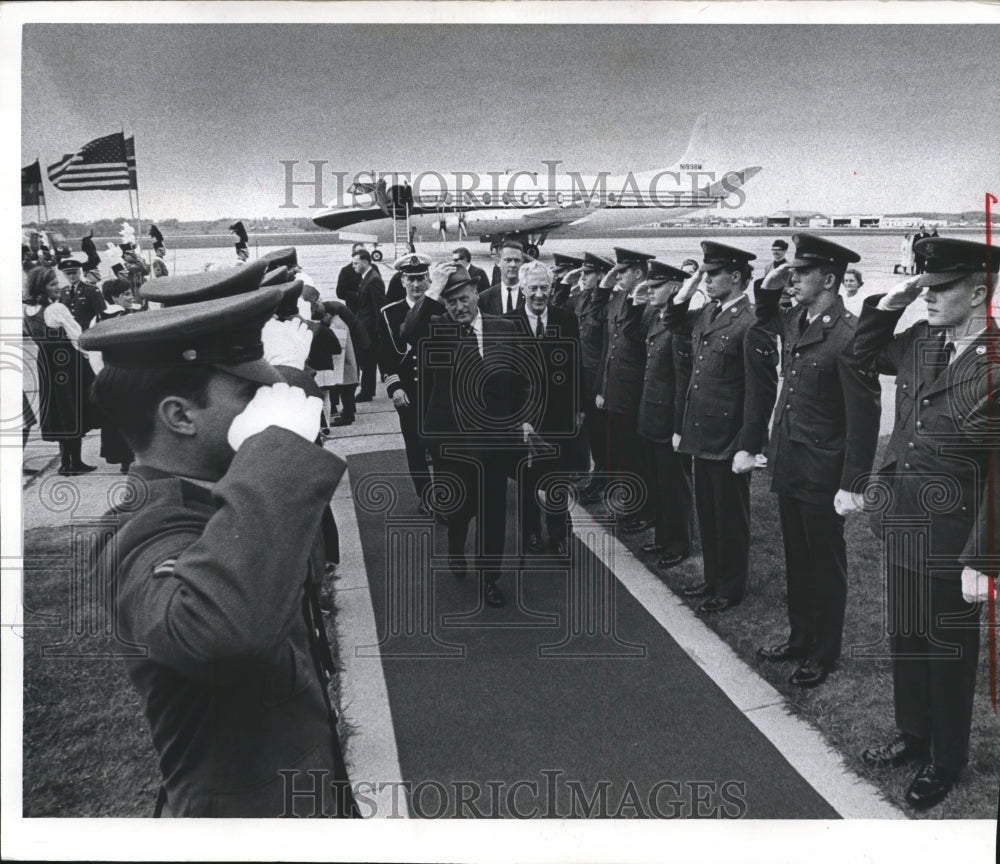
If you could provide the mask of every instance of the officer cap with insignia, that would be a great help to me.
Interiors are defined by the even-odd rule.
[[[701,245],[703,256],[703,263],[699,268],[699,272],[710,273],[728,267],[749,270],[750,262],[756,259],[756,255],[741,249],[713,241],[702,241]]]
[[[583,272],[594,272],[604,275],[614,268],[614,262],[606,258],[588,252],[584,252]]]
[[[191,274],[158,278],[145,283],[142,290],[143,297],[168,307],[243,294],[257,289],[268,266],[268,260],[263,257],[242,266],[223,268]]]
[[[274,313],[276,317],[283,320],[289,318],[294,317],[299,315],[298,301],[302,294],[304,286],[303,281],[298,279],[275,286],[282,292],[282,297],[277,306]]]
[[[789,263],[789,267],[803,269],[823,265],[830,265],[842,271],[846,270],[848,264],[860,262],[861,258],[859,254],[841,245],[817,236],[806,233],[794,234],[792,239],[795,244],[795,255]]]
[[[456,292],[467,285],[476,283],[476,280],[470,277],[468,270],[463,265],[456,265],[455,269],[449,276],[445,285],[440,292],[440,297],[443,298]]]
[[[286,266],[283,265],[276,268],[268,270],[261,279],[260,283],[260,287],[272,285],[280,285],[294,280],[294,276],[291,274]]]
[[[166,369],[198,366],[209,367],[264,385],[278,383],[284,380],[278,371],[265,360],[261,332],[264,325],[271,317],[281,297],[281,290],[273,288],[123,316],[97,323],[80,336],[80,348],[101,351],[105,366],[126,369]]]
[[[269,262],[267,267],[268,271],[284,266],[290,270],[294,268],[298,268],[297,255],[297,251],[295,247],[287,247],[267,253],[261,257]]]
[[[918,241],[914,246],[914,251],[925,257],[925,271],[919,278],[917,284],[931,290],[944,288],[968,275],[977,274],[997,273],[1000,268],[1000,248],[995,245],[951,238],[931,237]],[[991,282],[996,282],[995,276]]]
[[[82,262],[72,257],[67,257],[60,261],[57,266],[58,269],[64,272],[74,270],[81,270],[83,266]]]
[[[683,282],[689,278],[689,274],[680,269],[655,260],[649,262],[649,268],[645,282],[651,285],[658,285],[667,282]]]
[[[558,271],[563,271],[572,270],[581,267],[584,263],[583,259],[559,253],[553,253],[554,268]]]
[[[645,267],[649,261],[655,258],[655,256],[647,253],[638,252],[618,247],[614,247],[616,262],[614,268],[617,272],[635,266]]]
[[[431,258],[426,255],[414,252],[403,255],[394,262],[393,267],[394,269],[404,275],[414,276],[428,274],[431,263]]]

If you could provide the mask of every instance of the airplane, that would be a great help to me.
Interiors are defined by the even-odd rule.
[[[547,237],[606,237],[624,229],[673,218],[704,208],[736,209],[746,199],[742,187],[762,170],[759,165],[716,173],[702,157],[707,115],[699,116],[684,154],[671,168],[619,175],[602,174],[582,176],[577,172],[555,173],[558,162],[544,162],[546,171],[455,172],[449,177],[434,171],[414,175],[401,172],[371,172],[355,178],[330,206],[312,217],[315,225],[341,232],[344,239],[357,239],[342,229],[364,225],[368,236],[377,242],[414,246],[416,242],[459,242],[475,237],[494,248],[507,238],[520,241],[528,255],[536,259]]]

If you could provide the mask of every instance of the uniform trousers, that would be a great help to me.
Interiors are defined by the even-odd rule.
[[[750,492],[751,472],[736,474],[731,471],[731,459],[714,460],[696,457],[694,461],[695,487],[695,498],[704,562],[704,579],[712,594],[723,597],[734,603],[739,602],[744,596],[749,573],[750,519]]]
[[[473,547],[477,566],[483,568],[485,581],[495,581],[500,577],[499,566],[504,550],[506,531],[508,460],[497,455],[467,451],[463,453],[454,452],[457,445],[444,445],[437,443],[432,449],[436,474],[444,475],[443,482],[457,481],[460,502],[456,510],[449,512],[447,530],[449,558],[464,557],[470,522],[476,518],[476,532]]]
[[[597,408],[591,397],[584,407],[584,424],[588,438],[591,457],[594,464],[593,469],[595,473],[605,472],[607,466],[608,434],[609,416],[606,410]]]
[[[642,439],[638,436],[636,415],[607,411],[609,433],[607,469],[614,474],[630,477],[629,486],[639,484],[638,498],[624,515],[636,519],[651,519],[652,508],[650,484],[646,478],[645,451]],[[625,497],[630,499],[632,494],[630,490]]]
[[[662,442],[644,440],[648,470],[647,475],[652,481],[651,493],[654,513],[655,542],[663,546],[665,551],[686,555],[690,554],[694,514],[692,468],[691,455],[676,452],[670,441]]]
[[[788,612],[790,629],[789,644],[828,668],[832,668],[840,655],[847,596],[847,560],[843,518],[835,512],[832,491],[827,503],[817,504],[782,495],[778,495],[778,507],[785,554]]]
[[[419,422],[416,408],[411,399],[411,404],[403,406],[396,406],[401,433],[403,437],[407,463],[417,498],[422,501],[424,492],[430,479],[426,457],[427,448],[419,433]]]
[[[937,766],[957,773],[967,764],[980,639],[980,604],[969,604],[962,598],[960,579],[929,577],[890,562],[886,563],[889,604],[888,616],[893,656],[893,679],[895,720],[900,730],[930,744],[932,759]]]

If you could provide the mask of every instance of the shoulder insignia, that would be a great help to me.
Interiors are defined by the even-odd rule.
[[[173,574],[176,562],[176,558],[171,558],[164,561],[154,568],[152,575],[155,577],[165,577]]]
[[[843,317],[850,319],[854,316],[853,315],[850,311],[845,310],[843,314]]]
[[[827,314],[828,315],[824,315],[822,319],[823,323],[830,323],[831,319],[832,321],[831,316]]]

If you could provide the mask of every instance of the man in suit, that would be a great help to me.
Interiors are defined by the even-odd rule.
[[[386,377],[385,387],[397,413],[404,442],[407,461],[421,513],[429,516],[429,510],[424,500],[424,495],[429,479],[425,445],[420,437],[417,401],[417,360],[414,347],[402,338],[401,331],[407,314],[423,296],[429,284],[429,267],[432,259],[425,255],[410,253],[395,261],[394,268],[399,275],[406,294],[404,299],[387,304],[382,308],[379,321],[379,365]]]
[[[560,472],[566,477],[580,469],[582,460],[577,435],[583,423],[582,403],[583,395],[579,353],[579,327],[576,316],[569,310],[550,305],[552,293],[552,273],[539,261],[528,261],[519,269],[519,283],[526,298],[524,307],[504,316],[516,323],[521,332],[524,352],[538,374],[530,379],[534,385],[529,393],[530,421],[539,438],[529,442],[530,458],[521,464],[518,481],[522,548],[536,554],[543,551],[541,514],[538,494],[546,491],[554,472]],[[548,553],[562,556],[568,555],[569,515],[566,505],[557,508],[547,494],[545,516]],[[556,452],[536,452],[554,447]],[[553,496],[562,502],[564,496]]]
[[[647,350],[642,392],[637,418],[637,432],[644,444],[655,531],[654,539],[640,548],[646,553],[661,553],[657,565],[667,568],[675,566],[690,556],[693,528],[692,456],[674,451],[672,440],[682,429],[684,399],[691,373],[692,356],[690,334],[671,333],[663,319],[667,301],[688,278],[684,271],[654,260],[649,262],[647,280],[640,290],[652,293],[642,321]]]
[[[506,240],[501,246],[499,253],[500,280],[479,295],[479,307],[482,314],[499,316],[524,307],[524,297],[518,285],[518,271],[524,260],[523,247],[516,240]]]
[[[689,278],[680,292],[668,303],[666,319],[671,331],[691,334],[693,351],[691,382],[686,393],[682,433],[674,436],[674,449],[694,456],[696,510],[704,559],[704,581],[681,592],[690,597],[703,597],[698,611],[709,614],[721,612],[740,603],[744,595],[749,574],[750,512],[750,476],[755,464],[754,454],[761,452],[768,416],[760,400],[747,399],[745,350],[754,315],[745,292],[751,276],[754,254],[720,243],[702,241],[703,262],[697,274]],[[698,310],[689,311],[690,300],[703,279],[710,302]],[[777,377],[773,358],[769,370],[760,374]]]
[[[904,281],[885,295],[866,298],[854,338],[855,357],[879,372],[896,376],[895,424],[876,479],[885,503],[873,526],[884,540],[897,736],[888,743],[866,749],[861,758],[871,766],[897,765],[914,759],[922,763],[907,790],[906,801],[916,809],[928,809],[944,799],[968,761],[970,730],[979,651],[981,601],[987,598],[1000,564],[1000,484],[997,480],[1000,333],[990,311],[1000,260],[999,247],[951,238],[931,238],[918,244],[926,273]],[[898,320],[925,287],[928,318],[894,335]]]
[[[472,264],[470,251],[464,247],[459,247],[454,250],[452,254],[452,260],[454,264],[466,267],[470,277],[476,280],[477,284],[477,291],[481,294],[490,287],[491,283],[485,271],[473,264]]]
[[[353,266],[353,261],[350,261],[339,270],[336,288],[336,297],[345,302],[350,310],[356,314],[359,297],[358,291],[360,283],[360,278]],[[351,253],[352,257],[357,251],[365,249],[365,243],[357,242],[352,245]],[[373,269],[379,272],[378,265],[372,264]]]
[[[364,249],[357,249],[352,256],[352,266],[359,279],[357,307],[356,314],[369,337],[370,347],[357,351],[360,374],[360,389],[356,402],[366,402],[374,399],[376,384],[376,369],[378,361],[378,324],[380,311],[385,302],[385,286],[378,271],[372,265],[370,254]]]
[[[844,533],[845,515],[859,507],[854,484],[871,469],[877,443],[881,409],[878,374],[859,367],[850,350],[857,320],[845,307],[839,292],[847,265],[861,260],[853,250],[803,232],[794,236],[795,255],[792,261],[770,271],[756,291],[756,322],[751,332],[780,337],[784,348],[783,382],[771,433],[772,492],[776,493],[785,554],[789,634],[782,643],[758,649],[757,656],[764,661],[798,661],[798,667],[790,678],[791,685],[809,688],[821,684],[839,659],[847,597],[847,554]],[[774,391],[767,373],[764,388],[750,387],[755,399],[763,400],[762,415],[774,408]],[[783,310],[779,301],[790,283],[797,305]],[[752,368],[771,361],[750,354],[747,360]]]
[[[642,391],[646,357],[646,349],[642,328],[642,318],[648,298],[646,288],[639,292],[638,287],[646,278],[648,263],[655,256],[615,247],[616,264],[612,272],[616,281],[614,293],[609,304],[607,320],[607,347],[595,398],[595,406],[607,412],[609,430],[608,439],[608,468],[611,472],[630,476],[635,482],[645,477],[644,448],[636,430],[636,423]],[[652,526],[651,507],[647,491],[637,511],[623,521],[620,529],[625,533],[638,533]]]
[[[586,251],[579,279],[580,291],[572,301],[571,308],[577,314],[580,332],[580,347],[583,396],[584,423],[593,467],[593,476],[580,489],[581,502],[595,502],[604,490],[604,481],[601,476],[606,471],[608,459],[608,421],[606,409],[597,407],[596,402],[607,346],[607,311],[611,296],[614,262]]]
[[[324,551],[318,527],[346,464],[315,444],[323,402],[286,383],[264,356],[263,326],[287,327],[269,319],[281,296],[279,288],[267,287],[247,293],[125,316],[97,324],[81,337],[81,347],[102,352],[104,364],[93,391],[101,409],[125,436],[139,457],[129,480],[140,504],[120,513],[115,542],[106,548],[103,566],[111,569],[121,638],[145,650],[127,661],[129,677],[143,700],[163,778],[158,809],[164,815],[202,817],[276,817],[284,815],[357,815],[326,686],[333,669],[315,590],[323,573]],[[286,769],[312,775],[319,797],[289,804]],[[308,330],[290,324],[299,358],[308,350]]]
[[[502,607],[506,601],[498,583],[506,533],[506,492],[508,472],[534,429],[527,421],[528,386],[516,356],[519,330],[514,322],[479,312],[476,283],[464,268],[449,264],[432,268],[432,286],[406,315],[400,336],[417,349],[420,416],[420,433],[433,453],[435,472],[458,478],[460,502],[449,516],[447,532],[450,569],[458,579],[466,575],[465,548],[470,522],[476,518],[474,549],[477,569],[483,573],[483,598],[487,606]]]

